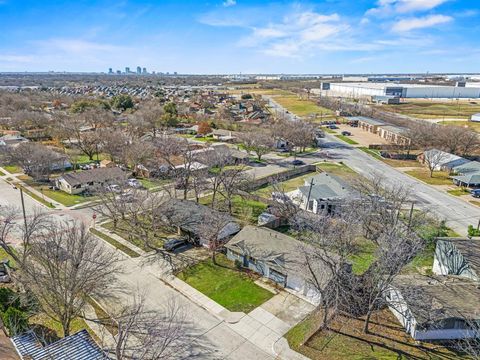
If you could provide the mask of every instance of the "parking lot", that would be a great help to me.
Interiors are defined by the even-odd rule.
[[[372,144],[388,144],[388,141],[382,138],[378,135],[363,130],[357,127],[353,127],[345,124],[336,125],[340,128],[335,130],[339,135],[343,131],[348,131],[352,134],[351,136],[352,140],[354,140],[360,144],[357,146],[363,146],[367,147]]]

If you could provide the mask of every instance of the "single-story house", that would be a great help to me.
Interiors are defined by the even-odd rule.
[[[56,179],[56,185],[59,189],[71,194],[78,194],[90,189],[97,187],[106,185],[110,183],[119,183],[126,179],[126,175],[118,166],[113,168],[97,168],[89,170],[77,172],[73,172],[65,174]]]
[[[473,114],[471,117],[470,121],[475,122],[480,122],[480,113],[475,113],[477,114]]]
[[[200,234],[204,225],[204,219],[213,214],[220,214],[220,212],[209,207],[189,200],[173,199],[169,199],[165,205],[162,212],[166,219],[172,226],[176,226],[181,234],[187,235],[194,242],[204,246],[208,246],[208,242],[201,238]],[[226,241],[233,235],[239,232],[241,228],[237,221],[234,217],[230,216],[230,220],[220,232],[217,240]]]
[[[385,125],[379,127],[378,133],[380,137],[394,144],[399,145],[406,145],[410,144],[411,140],[408,136],[408,129],[392,125]]]
[[[456,174],[457,175],[465,175],[469,173],[471,173],[480,172],[480,162],[476,161],[469,161],[457,166],[452,167],[452,172]]]
[[[478,326],[480,319],[480,289],[477,282],[468,279],[451,276],[400,275],[393,282],[386,296],[386,301],[390,309],[413,339],[421,341],[428,340],[447,340],[471,338],[479,337]]]
[[[480,281],[480,241],[466,238],[437,238],[433,267],[432,272],[438,275],[455,275],[465,277],[473,280]]]
[[[379,126],[383,126],[387,124],[386,123],[380,120],[370,118],[361,116],[358,116],[354,117],[349,117],[346,119],[352,122],[357,122],[359,128],[363,129],[362,130],[370,132],[375,134],[378,133]]]
[[[433,171],[450,171],[467,163],[471,162],[471,161],[460,156],[436,149],[429,149],[420,154],[417,158],[420,162],[424,164],[431,163],[434,167]]]
[[[288,194],[287,194],[292,201],[300,206],[304,210],[318,214],[322,213],[333,214],[338,211],[342,203],[347,199],[353,197],[353,190],[345,181],[338,177],[326,172],[324,172],[305,179],[303,187],[302,185],[296,190]]]
[[[40,340],[32,330],[25,333],[12,337],[11,340],[18,354],[22,360],[43,360],[60,359],[64,360],[68,359],[83,360],[106,360],[110,358],[99,346],[87,331],[84,329],[76,333],[63,338],[47,345],[43,345]]]
[[[12,135],[5,135],[1,137],[0,138],[0,146],[10,146],[14,147],[17,146],[22,143],[26,142],[30,141],[29,140],[20,135],[16,134]]]
[[[305,252],[301,249],[309,246],[289,236],[265,227],[258,227],[247,225],[225,245],[227,252],[227,256],[230,260],[240,262],[242,266],[260,274],[265,277],[270,279],[284,287],[290,289],[314,303],[319,303],[320,294],[312,284],[310,273],[306,270],[305,263]]]

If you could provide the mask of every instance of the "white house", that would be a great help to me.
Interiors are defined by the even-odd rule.
[[[421,341],[465,339],[480,337],[478,325],[480,321],[480,289],[477,282],[467,279],[457,277],[445,276],[401,275],[395,279],[386,296],[388,307],[401,323],[413,339]]]
[[[305,179],[304,186],[299,187],[297,190],[287,194],[290,199],[304,210],[318,214],[322,213],[333,214],[338,211],[342,203],[349,198],[353,196],[353,191],[347,183],[338,177],[325,172],[313,176]]]
[[[256,272],[305,298],[310,302],[314,304],[318,304],[320,299],[320,295],[313,282],[311,273],[308,272],[305,265],[305,251],[308,251],[308,245],[297,240],[289,236],[267,228],[247,225],[225,245],[227,252],[227,256],[230,260],[239,262],[244,267]],[[322,274],[328,273],[326,269]],[[325,284],[328,280],[324,278]]]
[[[431,164],[434,171],[450,171],[457,167],[470,162],[470,160],[464,158],[441,150],[435,149],[431,149],[424,151],[425,152],[417,157],[422,163],[427,164]]]
[[[78,194],[90,189],[112,183],[117,183],[126,180],[126,175],[118,166],[113,168],[95,168],[95,169],[78,172],[73,172],[65,174],[56,179],[56,185],[59,189],[71,194]]]

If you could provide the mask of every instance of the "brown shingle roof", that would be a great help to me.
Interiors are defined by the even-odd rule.
[[[89,183],[90,182],[98,182],[102,183],[108,181],[119,180],[125,177],[127,175],[121,169],[117,167],[111,168],[99,168],[78,172],[74,172],[66,174],[61,177],[65,181],[72,186]]]

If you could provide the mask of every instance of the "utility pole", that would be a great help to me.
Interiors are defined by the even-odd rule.
[[[310,182],[309,190],[306,204],[305,209],[306,210],[308,210],[308,207],[311,194],[312,188],[314,183],[313,182],[313,177]]]
[[[19,187],[20,191],[21,201],[23,215],[24,221],[25,230],[26,234],[28,234],[27,221],[25,207],[24,201],[23,188],[21,187]]]

